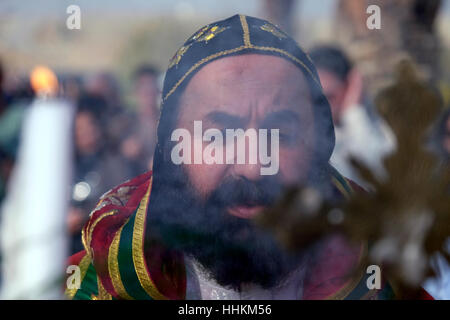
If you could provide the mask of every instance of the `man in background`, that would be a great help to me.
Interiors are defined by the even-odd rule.
[[[363,183],[351,166],[350,161],[351,156],[358,159],[376,173],[383,174],[382,160],[394,147],[394,137],[385,123],[378,117],[365,96],[362,78],[345,54],[338,48],[330,46],[321,46],[311,50],[310,55],[316,66],[326,96],[330,103],[336,135],[336,145],[330,161],[343,175],[363,185]]]
[[[137,117],[135,121],[135,125],[131,127],[126,137],[122,140],[120,150],[125,159],[128,163],[131,170],[131,176],[135,176],[144,173],[152,168],[153,154],[156,143],[156,128],[160,113],[159,109],[160,91],[158,87],[158,70],[152,66],[148,65],[142,65],[135,70],[133,77],[133,92],[137,109]]]
[[[77,112],[75,116],[74,131],[74,170],[73,175],[72,198],[67,221],[68,228],[71,235],[71,244],[70,251],[73,253],[82,249],[81,236],[81,228],[88,218],[90,210],[95,206],[99,197],[114,186],[123,181],[130,178],[127,174],[127,167],[121,156],[110,151],[104,144],[105,134],[101,124],[101,113],[106,109],[106,101],[98,96],[83,94],[77,102]]]
[[[439,0],[340,0],[338,2],[335,30],[337,41],[344,47],[360,69],[370,92],[374,95],[392,76],[392,71],[395,65],[404,58],[408,58],[418,65],[420,71],[428,80],[439,80],[442,76],[442,69],[440,64],[441,42],[436,31],[436,24],[439,14],[444,2]],[[366,11],[371,4],[379,6],[381,13],[381,28],[373,30],[368,29],[366,22],[369,15]]]

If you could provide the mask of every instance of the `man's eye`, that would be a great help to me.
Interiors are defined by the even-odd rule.
[[[285,134],[280,134],[279,137],[280,142],[283,143],[287,143],[291,142],[292,138],[291,140],[291,137]]]
[[[284,133],[280,132],[279,135],[279,139],[281,143],[293,143],[295,140],[295,135],[293,134],[288,133]]]

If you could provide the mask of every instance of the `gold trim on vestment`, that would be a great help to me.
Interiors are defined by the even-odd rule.
[[[342,184],[336,177],[332,176],[332,181],[338,190],[344,195],[346,199],[348,199],[352,196],[351,195],[345,188]]]
[[[88,233],[88,237],[85,244],[88,250],[87,253],[91,254],[91,249],[92,251],[91,244],[93,232],[97,224],[104,218],[111,215],[115,214],[117,212],[114,210],[109,212],[104,213],[97,218],[92,224],[93,225],[89,227]]]
[[[360,282],[364,275],[364,270],[361,270],[361,272],[355,275],[340,289],[336,292],[325,298],[325,300],[342,300],[352,292]],[[363,258],[363,257],[367,252],[367,244],[365,243],[361,245],[360,254],[358,260],[358,265],[360,264]]]
[[[129,295],[124,286],[120,275],[118,259],[118,254],[121,234],[123,228],[126,222],[117,232],[113,239],[113,240],[109,249],[108,256],[108,269],[112,284],[115,290],[120,297],[125,299],[132,300],[133,298]]]
[[[85,276],[90,264],[91,260],[89,254],[86,253],[81,260],[78,265],[80,269],[80,286]],[[66,287],[65,294],[69,299],[73,299],[76,293],[79,289],[75,288],[71,289],[67,288]],[[67,287],[67,282],[66,285]]]
[[[97,276],[98,290],[98,300],[112,300],[112,297],[106,290],[103,286],[101,280],[99,276]]]
[[[136,213],[134,225],[133,229],[132,248],[133,263],[134,263],[136,273],[138,277],[140,283],[142,287],[152,299],[166,300],[167,298],[161,294],[151,279],[145,262],[144,255],[143,245],[145,225],[145,220],[147,208],[148,200],[150,193],[152,185],[152,179],[150,179],[148,189],[146,193],[140,203]]]

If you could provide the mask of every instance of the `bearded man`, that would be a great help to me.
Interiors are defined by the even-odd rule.
[[[70,263],[80,266],[82,280],[79,289],[67,289],[67,296],[76,299],[330,299],[391,298],[393,293],[384,280],[381,288],[369,290],[366,285],[367,276],[348,277],[364,252],[365,246],[351,245],[339,236],[332,236],[301,252],[287,252],[271,234],[254,223],[254,218],[273,205],[287,188],[298,185],[316,189],[326,201],[341,201],[352,192],[352,185],[328,164],[335,143],[334,130],[329,104],[323,94],[317,73],[307,54],[285,33],[266,21],[242,15],[235,16],[207,25],[190,37],[171,59],[164,82],[162,111],[158,129],[158,141],[154,157],[154,170],[116,187],[102,197],[83,230],[83,242],[85,250],[73,256]],[[277,163],[275,174],[262,175],[264,145],[259,140],[259,161],[235,161],[240,152],[230,154],[222,152],[231,142],[220,139],[220,133],[228,134],[231,129],[271,131],[265,145],[271,145],[270,158]],[[174,161],[174,150],[182,142],[192,146],[175,153],[186,161]],[[244,148],[244,159],[251,159],[256,149],[249,147],[250,141]],[[184,129],[186,141],[179,141],[174,131]],[[199,137],[194,126],[200,122],[205,133]]]

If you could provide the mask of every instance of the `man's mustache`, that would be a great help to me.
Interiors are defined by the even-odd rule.
[[[281,193],[282,189],[281,185],[276,176],[267,176],[257,181],[251,181],[245,178],[227,178],[210,196],[207,201],[207,205],[210,205],[220,207],[228,207],[245,206],[249,207],[254,206],[261,206],[268,207],[274,205]]]

